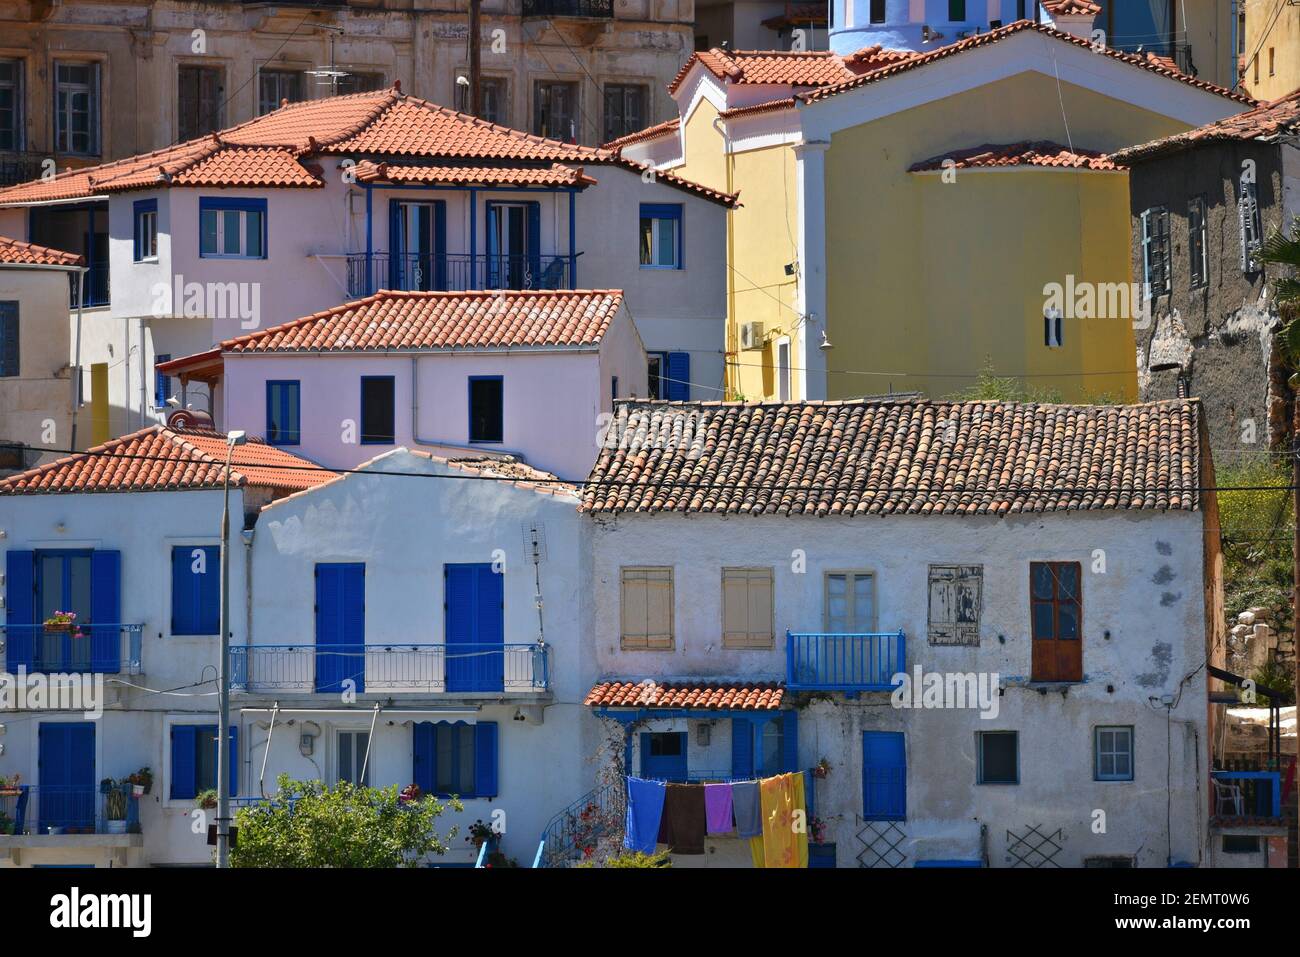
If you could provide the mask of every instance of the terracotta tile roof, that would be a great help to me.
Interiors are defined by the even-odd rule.
[[[1046,141],[1001,145],[989,144],[942,154],[917,163],[909,168],[909,172],[925,172],[942,170],[946,161],[953,160],[953,168],[973,169],[1031,166],[1102,171],[1120,171],[1119,167],[1100,151],[1081,149],[1072,151],[1066,146]]]
[[[1042,0],[1042,8],[1052,16],[1067,15],[1096,15],[1102,12],[1102,7],[1091,0]]]
[[[505,178],[507,166],[517,165],[532,172],[511,175],[533,176],[542,163],[558,178],[584,175],[554,173],[555,164],[616,165],[640,171],[645,168],[622,158],[615,151],[564,143],[484,121],[402,93],[397,89],[294,103],[224,131],[155,152],[2,189],[0,204],[23,204],[71,198],[84,198],[131,189],[149,189],[170,186],[287,188],[322,186],[321,170],[308,160],[323,155],[434,160],[492,160]],[[679,177],[660,174],[662,182],[726,205],[733,205],[736,198]],[[481,165],[473,162],[446,163],[446,167],[465,168]]]
[[[845,65],[844,58],[831,51],[725,51],[719,48],[693,53],[669,85],[669,94],[675,94],[693,66],[698,63],[719,79],[735,84],[784,85],[803,87],[817,87],[833,85],[855,77],[855,72]]]
[[[444,292],[408,292],[383,290],[369,297],[247,335],[223,341],[218,348],[225,354],[334,351],[339,352],[415,349],[491,348],[541,346],[595,346],[622,305],[623,295],[620,290],[547,290]],[[176,371],[185,360],[173,360],[166,371]],[[202,361],[207,352],[189,358]]]
[[[6,237],[0,236],[0,263],[26,265],[53,265],[76,266],[84,263],[84,258],[80,255]]]
[[[976,35],[870,71],[838,84],[796,94],[803,102],[811,103],[885,79],[973,49],[990,45],[1017,34],[1030,31],[1035,31],[1060,41],[1092,49],[1089,39],[1074,36],[1048,25],[1027,20],[1021,20],[1000,28]],[[1250,97],[1190,76],[1140,55],[1106,48],[1101,54],[1242,103],[1254,105],[1255,101]]]
[[[226,452],[226,438],[222,433],[152,426],[94,448],[0,480],[0,495],[212,489],[222,487]],[[230,478],[233,486],[259,486],[280,490],[309,488],[334,478],[335,474],[291,453],[250,437],[247,443],[235,448]]]
[[[626,146],[652,139],[670,133],[675,133],[680,127],[680,117],[675,117],[669,120],[626,135],[604,144],[602,148],[606,150],[617,151]]]
[[[616,403],[617,416],[584,489],[583,510],[599,513],[640,512],[807,515],[929,514],[992,515],[1070,510],[1196,510],[1201,461],[1199,400],[1191,399],[1126,406],[1079,406],[989,402],[865,401],[742,404],[627,401]]]
[[[743,107],[733,108],[722,111],[719,115],[725,119],[733,119],[751,115],[796,108],[797,100],[792,96]]]
[[[484,456],[476,457],[444,458],[419,450],[411,450],[416,454],[445,462],[448,466],[468,473],[512,479],[514,486],[548,494],[578,496],[577,486],[572,483],[560,480],[556,475],[530,466],[513,458]]]
[[[784,685],[778,682],[697,682],[688,680],[660,682],[646,681],[607,681],[595,685],[587,695],[583,704],[589,707],[719,710],[779,710],[784,696]]]
[[[728,207],[735,207],[741,205],[739,201],[740,192],[732,194],[717,190],[681,176],[669,170],[658,169],[650,165],[619,156],[614,162],[618,165],[641,174],[653,172],[654,180],[684,191],[693,193]]]
[[[492,167],[457,165],[397,165],[366,160],[356,164],[355,171],[357,180],[364,183],[376,182],[433,184],[467,186],[528,185],[584,187],[596,184],[597,180],[586,175],[581,167],[553,164],[549,167]]]
[[[1192,148],[1202,143],[1221,141],[1247,141],[1254,140],[1269,143],[1300,132],[1300,89],[1286,96],[1260,105],[1250,110],[1189,131],[1131,147],[1113,153],[1110,157],[1122,166],[1160,155]]]

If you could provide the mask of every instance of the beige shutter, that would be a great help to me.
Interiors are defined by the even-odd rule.
[[[723,646],[735,648],[771,648],[773,644],[773,577],[771,568],[723,568]]]
[[[624,568],[622,574],[622,647],[629,650],[644,649],[673,649],[673,581],[671,568]]]
[[[622,647],[626,649],[644,648],[645,644],[647,620],[646,591],[643,580],[634,569],[624,569],[622,573]]]

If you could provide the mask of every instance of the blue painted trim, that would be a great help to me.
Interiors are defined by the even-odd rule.
[[[470,279],[469,283],[470,289],[478,289],[476,271],[473,265],[478,254],[477,241],[477,214],[478,190],[474,188],[469,188],[469,212],[470,220],[469,227]]]
[[[468,428],[467,432],[469,444],[498,445],[504,443],[504,377],[500,375],[479,375],[467,377],[467,396]],[[475,439],[473,433],[473,384],[478,381],[496,381],[501,383],[501,437],[496,439]]]
[[[269,248],[269,217],[267,211],[267,200],[263,198],[219,197],[199,197],[199,258],[254,260],[264,260],[268,258]],[[242,254],[204,253],[202,247],[203,214],[208,211],[217,212],[231,210],[261,213],[261,254],[256,256]]]
[[[363,430],[366,418],[365,387],[366,381],[383,380],[393,383],[393,440],[377,439],[366,439],[363,432],[359,437],[359,445],[394,445],[396,437],[396,400],[395,377],[391,375],[384,376],[380,375],[360,376],[360,426]]]
[[[141,254],[141,228],[140,221],[142,215],[151,212],[155,214],[155,220],[154,241],[155,251],[148,261],[157,261],[157,215],[158,207],[157,198],[133,201],[133,262],[137,263],[146,261]]]
[[[645,270],[682,270],[684,266],[684,204],[641,203],[639,218],[664,219],[674,220],[676,224],[676,261],[675,265],[639,264],[639,268]]]

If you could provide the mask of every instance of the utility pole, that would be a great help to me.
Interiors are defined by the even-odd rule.
[[[470,88],[469,93],[469,112],[476,118],[481,117],[481,52],[480,48],[481,36],[481,0],[469,0],[469,28],[468,47]]]
[[[246,443],[246,434],[242,431],[231,431],[227,437],[227,450],[223,486],[224,503],[221,524],[220,565],[220,629],[218,684],[219,716],[216,737],[217,757],[217,817],[216,822],[217,868],[229,868],[230,783],[231,779],[229,736],[230,686],[229,661],[230,642],[229,627],[230,616],[229,575],[229,492],[231,463],[235,446]]]

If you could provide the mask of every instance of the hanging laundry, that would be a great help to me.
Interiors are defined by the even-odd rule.
[[[704,789],[708,834],[730,834],[734,828],[733,819],[732,790],[730,784],[705,784]]]
[[[807,810],[806,791],[807,778],[804,773],[792,773],[794,797],[794,809],[803,812],[802,823],[796,834],[797,868],[808,868],[809,852],[809,829],[811,822],[811,815]]]
[[[806,867],[807,854],[806,811],[803,805],[802,778],[801,774],[784,774],[759,781],[765,866],[769,868],[789,868]],[[798,818],[795,811],[803,812]]]
[[[704,854],[704,843],[706,831],[706,812],[704,787],[700,785],[668,784],[658,837],[660,843],[668,844],[672,853],[687,855]]]
[[[763,839],[761,835],[754,837],[749,840],[752,864],[754,868],[764,868],[764,848]]]
[[[733,812],[739,836],[743,838],[752,838],[760,836],[763,830],[760,803],[759,783],[756,781],[735,782],[731,786],[732,792]]]
[[[629,777],[627,785],[628,790],[627,799],[624,846],[629,849],[647,854],[654,854],[666,796],[664,782]]]

